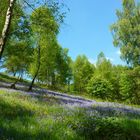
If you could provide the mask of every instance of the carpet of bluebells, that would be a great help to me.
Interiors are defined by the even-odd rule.
[[[135,109],[133,112],[128,106],[127,108],[115,107],[115,106],[111,108],[112,104],[111,103],[110,107],[103,105],[97,105],[95,104],[88,106],[81,104],[72,106],[72,104],[66,104],[62,103],[59,98],[47,95],[35,96],[17,91],[6,90],[2,88],[0,90],[0,139],[3,140],[97,140],[140,140],[140,118],[139,109]]]

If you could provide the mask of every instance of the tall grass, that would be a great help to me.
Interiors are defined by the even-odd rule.
[[[0,139],[3,140],[62,140],[99,140],[132,140],[140,140],[140,121],[139,116],[127,116],[123,114],[119,114],[118,116],[115,116],[114,113],[109,114],[109,111],[106,115],[98,110],[92,110],[62,106],[57,103],[54,99],[50,99],[49,97],[45,97],[45,102],[41,99],[23,95],[19,93],[9,93],[4,91],[0,91]]]

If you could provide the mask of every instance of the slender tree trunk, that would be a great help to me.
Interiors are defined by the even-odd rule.
[[[52,72],[51,79],[51,87],[54,89],[56,85],[55,76],[54,72],[53,74]]]
[[[12,17],[13,7],[14,9],[14,4],[16,0],[9,0],[9,6],[7,10],[5,22],[4,27],[2,31],[2,34],[0,40],[0,61],[2,57],[2,56],[5,46],[6,41],[7,39],[7,35],[9,31],[11,21]]]
[[[70,92],[70,82],[69,80],[67,84],[68,88],[68,92]]]
[[[18,82],[19,81],[20,81],[21,76],[18,76],[14,83],[12,83],[10,87],[13,89],[16,89],[16,85]]]
[[[18,78],[13,84],[12,83],[10,87],[13,89],[16,89],[16,84],[19,80]]]
[[[31,91],[34,84],[34,82],[38,74],[40,67],[40,46],[38,46],[38,58],[37,62],[38,60],[37,64],[38,62],[37,70],[33,78],[28,90]]]
[[[13,72],[13,77],[17,76],[16,75],[16,72]]]

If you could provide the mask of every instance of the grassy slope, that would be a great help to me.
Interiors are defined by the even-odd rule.
[[[140,140],[140,121],[139,116],[126,116],[122,114],[108,113],[110,112],[104,113],[99,111],[95,111],[95,112],[91,114],[87,110],[78,108],[72,109],[64,107],[58,105],[55,100],[46,97],[46,100],[48,100],[51,102],[45,102],[40,98],[34,98],[26,95],[26,96],[19,93],[14,93],[12,94],[1,90],[0,93],[0,139],[28,140],[35,140],[33,139],[40,140],[38,139],[45,140],[90,140],[94,139],[94,140],[98,139],[103,140],[126,140],[130,139],[135,140]]]
[[[15,77],[9,76],[3,73],[0,73],[0,81],[5,82],[10,82],[14,83],[17,79]],[[100,102],[104,102],[104,100],[96,98],[91,96],[86,93],[85,94],[77,93],[76,94],[71,92],[69,92],[66,94],[73,95],[80,96],[87,99],[95,100]],[[140,108],[140,105],[134,105],[122,102],[119,103],[126,105]],[[29,85],[30,85],[30,82],[26,80],[22,79],[24,80],[20,80],[19,82]],[[45,88],[47,87],[44,85],[45,86],[39,85],[36,84],[36,86],[39,86]],[[57,90],[55,91],[61,92],[63,91],[59,91]],[[117,101],[113,101],[117,103],[119,102]]]
[[[0,81],[5,82],[15,82],[17,79],[15,77],[6,75],[7,74],[1,73],[0,74]],[[21,78],[19,82],[25,83],[29,83],[29,82],[25,80],[21,80]]]

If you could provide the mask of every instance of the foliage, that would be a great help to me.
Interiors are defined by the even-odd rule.
[[[8,40],[6,44],[6,47],[4,53],[3,60],[4,62],[2,67],[4,67],[8,73],[15,75],[17,74],[22,75],[23,75],[23,73],[27,72],[27,66],[28,68],[30,61],[31,63],[32,46],[31,34],[31,30],[28,19],[25,15],[20,6],[17,2],[15,5],[13,16],[14,14],[13,19],[10,27],[10,31],[8,36]],[[18,15],[16,18],[16,14],[18,13]],[[25,35],[26,33],[26,37]]]
[[[91,79],[88,83],[87,87],[87,92],[91,95],[97,98],[105,99],[115,101],[121,101],[133,104],[139,104],[140,102],[139,86],[140,82],[139,77],[139,66],[138,66],[134,68],[129,68],[125,66],[117,65],[118,66],[113,66],[110,61],[106,59],[104,54],[101,52],[98,56],[98,58],[95,71],[94,72]]]
[[[9,35],[8,34],[9,38],[13,32],[14,34],[14,30],[15,32],[18,26],[18,22],[20,18],[25,14],[23,14],[23,10],[22,10],[20,5],[18,4],[20,3],[15,3],[14,9],[13,12],[13,16],[12,14],[13,18],[13,19],[11,23]],[[0,25],[0,32],[1,34],[4,25],[6,12],[7,12],[8,5],[9,3],[7,1],[3,0],[0,1],[2,4],[0,6],[0,22],[1,20]]]
[[[68,55],[68,51],[67,49],[63,49],[58,43],[54,41],[55,42],[51,42],[48,44],[43,44],[42,42],[41,55],[42,53],[41,60],[41,64],[37,79],[42,82],[46,83],[47,86],[51,87],[55,88],[54,87],[59,89],[60,88],[64,86],[62,85],[66,85],[70,82],[71,78],[71,66],[70,68],[71,59]],[[34,67],[34,63],[32,63],[32,67]],[[53,53],[51,56],[50,54],[53,52]]]
[[[118,47],[120,47],[121,52],[121,56],[123,60],[124,60],[129,64],[132,66],[136,66],[140,64],[140,46],[139,48],[140,40],[140,36],[139,32],[140,28],[140,21],[139,17],[140,15],[139,10],[140,12],[140,8],[139,4],[137,4],[136,5],[135,0],[123,0],[122,9],[123,10],[117,10],[116,14],[118,18],[118,21],[112,25],[111,29],[113,34],[114,40],[114,45]]]
[[[109,80],[110,82],[113,76],[112,75],[112,65],[110,61],[111,60],[107,60],[103,52],[102,52],[98,54],[100,55],[97,56],[97,60],[95,74],[96,75],[98,76],[99,75],[103,78],[105,78]]]
[[[81,93],[81,92],[85,92],[86,88],[86,85],[90,79],[94,71],[94,66],[88,61],[87,57],[83,55],[84,56],[80,56],[80,54],[76,59],[73,65],[73,71],[74,85],[74,89]]]
[[[57,57],[61,57],[62,55],[60,56],[61,53],[60,48],[57,42],[57,35],[59,31],[60,23],[60,22],[62,18],[60,12],[59,14],[59,9],[58,11],[48,7],[45,5],[39,7],[33,11],[30,17],[31,22],[31,26],[34,36],[34,54],[32,58],[35,61],[30,65],[29,72],[29,73],[32,78],[32,80],[29,90],[31,90],[35,80],[38,78],[39,81],[46,82],[46,84],[55,87],[56,82],[56,78],[55,74],[57,73],[60,68],[61,65],[60,64],[58,69],[57,66],[58,63],[57,60],[61,59],[62,58],[55,58]],[[53,54],[51,55],[49,54],[53,52]],[[67,78],[66,76],[64,79]],[[56,8],[55,6],[54,9]],[[58,12],[57,14],[55,13]],[[64,62],[62,59],[63,62],[64,64]],[[60,21],[59,19],[60,17]]]
[[[31,21],[32,27],[35,33],[36,33],[40,36],[42,34],[46,33],[46,37],[51,34],[53,36],[54,36],[58,33],[59,29],[59,26],[53,15],[53,14],[49,8],[42,6],[38,8],[34,11],[33,12],[31,16]]]
[[[111,83],[107,80],[100,77],[93,77],[89,82],[87,88],[88,93],[95,97],[103,99],[110,99],[112,94],[113,94],[113,87]]]
[[[106,57],[102,51],[97,58],[97,62],[95,65],[91,64],[85,55],[79,55],[74,62],[72,61],[67,48],[62,48],[57,39],[61,24],[63,23],[64,15],[59,6],[59,2],[55,1],[47,1],[44,5],[40,3],[35,3],[38,1],[33,1],[35,6],[30,5],[30,1],[20,1],[21,3],[16,2],[13,12],[13,17],[11,23],[3,59],[4,62],[2,66],[7,70],[4,70],[14,76],[10,77],[0,74],[0,81],[7,82],[17,81],[17,76],[24,77],[24,74],[28,75],[34,81],[39,85],[57,90],[73,92],[81,95],[86,92],[88,93],[88,97],[94,96],[93,97],[105,100],[117,101],[121,101],[133,104],[140,104],[140,68],[139,63],[140,55],[140,36],[139,32],[140,28],[140,21],[139,14],[140,6],[133,0],[123,0],[123,7],[122,11],[117,11],[118,20],[111,28],[113,34],[115,46],[120,47],[121,53],[121,58],[125,60],[131,67],[118,65],[114,66]],[[72,140],[80,140],[105,139],[109,140],[128,139],[140,139],[140,121],[139,116],[132,116],[126,115],[120,112],[103,111],[104,107],[91,107],[90,110],[77,108],[72,109],[59,105],[59,99],[46,96],[33,97],[17,93],[9,94],[7,88],[7,92],[0,90],[0,139],[44,139],[57,140],[61,139]],[[0,31],[2,31],[5,19],[5,16],[8,4],[6,0],[1,0],[0,11]],[[22,7],[23,3],[28,5],[32,10],[27,9]],[[29,84],[25,80],[24,83]]]
[[[127,99],[131,100],[133,98],[133,94],[135,91],[134,92],[135,88],[135,83],[131,76],[129,75],[127,74],[129,73],[122,73],[120,76],[119,84],[120,88],[120,93],[122,97],[123,100],[127,100]]]
[[[25,73],[26,72],[27,72],[29,65],[31,62],[32,51],[32,47],[29,47],[29,44],[26,42],[22,41],[20,42],[12,42],[9,47],[8,45],[6,52],[5,53],[4,59],[5,59],[3,66],[5,69],[6,67],[6,72],[10,73],[14,75],[18,74],[20,75],[21,73],[21,75]]]
[[[67,49],[63,49],[58,43],[56,37],[59,31],[59,24],[53,15],[52,11],[49,9],[45,7],[41,7],[32,13],[31,17],[32,25],[32,29],[36,37],[36,42],[34,50],[34,54],[32,59],[34,60],[32,64],[30,66],[29,72],[32,77],[34,76],[38,67],[38,61],[40,61],[40,66],[39,70],[37,74],[37,79],[44,84],[45,83],[48,87],[55,88],[60,88],[64,85],[68,84],[70,82],[71,76],[71,69],[70,67],[71,59],[68,55],[68,51]],[[38,47],[40,47],[40,58],[38,58]],[[42,16],[40,16],[40,13],[42,13]],[[40,19],[38,22],[38,18]],[[61,85],[61,87],[58,86]],[[45,21],[44,19],[45,17]]]
[[[140,42],[139,31],[139,5],[133,0],[123,0],[122,6],[122,10],[117,10],[118,21],[112,25],[111,29],[113,34],[114,40],[114,46],[120,47],[121,53],[121,57],[131,65],[129,66],[113,65],[110,60],[106,58],[105,54],[102,51],[97,57],[97,62],[95,65],[90,63],[88,59],[85,55],[80,55],[73,61],[69,55],[69,52],[67,48],[63,48],[59,43],[57,39],[59,32],[65,16],[65,12],[61,8],[60,3],[56,1],[46,1],[46,3],[34,1],[16,1],[15,8],[14,6],[13,16],[8,36],[8,40],[6,44],[6,48],[4,52],[3,62],[2,66],[8,74],[12,74],[15,78],[17,80],[16,76],[32,78],[32,86],[34,82],[35,82],[44,87],[50,88],[56,90],[60,90],[64,92],[70,92],[76,93],[81,95],[88,93],[89,96],[92,95],[96,97],[113,101],[121,101],[130,103],[135,104],[140,104],[140,79],[139,56],[140,52],[139,46]],[[3,26],[7,7],[8,5],[6,1],[2,0],[0,1],[3,3],[0,7],[0,32]],[[26,3],[27,9],[22,5]]]

